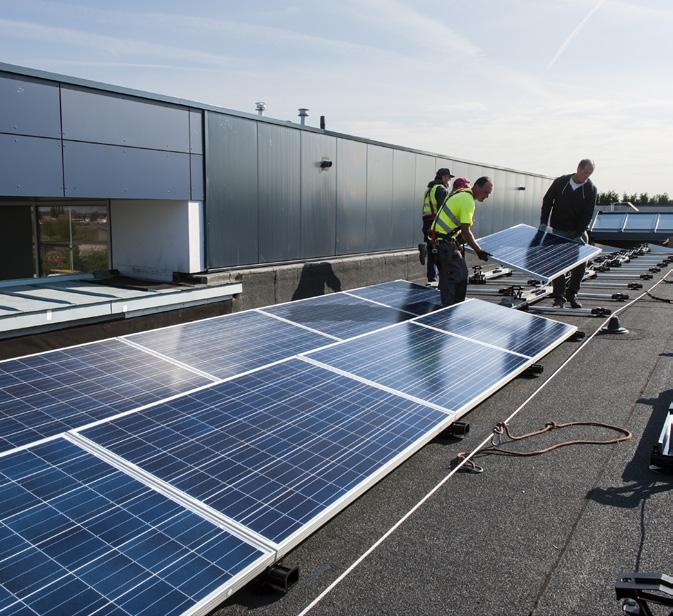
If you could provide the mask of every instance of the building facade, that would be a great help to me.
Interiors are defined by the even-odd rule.
[[[454,175],[475,179],[482,174],[492,176],[496,190],[478,214],[475,232],[479,236],[522,222],[537,224],[542,197],[552,179],[545,176],[490,166],[259,116],[23,68],[0,63],[0,278],[8,279],[110,269],[135,277],[168,280],[177,274],[411,249],[420,241],[420,217],[423,189],[439,167],[449,167]]]

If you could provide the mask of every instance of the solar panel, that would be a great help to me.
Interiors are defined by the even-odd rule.
[[[412,323],[406,323],[397,327],[391,328],[308,354],[308,358],[335,368],[455,412],[474,401],[490,394],[530,363],[526,357],[434,330]]]
[[[652,241],[666,239],[673,234],[673,214],[662,212],[633,212],[625,213],[600,211],[595,215],[590,227],[591,236],[599,240],[622,239],[633,241]]]
[[[576,327],[542,317],[528,314],[484,301],[475,299],[466,301],[422,317],[413,322],[426,325],[486,343],[533,358],[545,353],[576,331]]]
[[[330,335],[340,339],[345,339],[409,319],[413,315],[385,306],[375,304],[344,293],[334,293],[309,299],[292,302],[262,309],[266,313],[272,314]]]
[[[659,233],[666,233],[670,236],[673,235],[673,213],[660,213],[658,219],[656,230]]]
[[[386,472],[430,438],[431,431],[451,421],[449,415],[297,359],[293,359],[174,400],[82,431],[84,437],[120,456],[266,538],[286,546],[295,543],[358,495],[360,489]]]
[[[208,379],[116,340],[103,341],[0,362],[0,452],[26,444],[147,404],[208,384]]]
[[[527,225],[521,224],[478,239],[478,242],[482,249],[490,253],[495,261],[520,270],[545,283],[569,271],[580,263],[588,261],[602,251],[598,248],[569,240],[550,233],[542,233]]]
[[[334,340],[316,332],[312,332],[256,311],[241,313],[174,326],[127,336],[126,339],[220,378],[226,378],[324,345]]]
[[[388,306],[417,315],[426,314],[441,307],[441,301],[438,291],[433,288],[426,287],[401,280],[397,280],[350,291],[348,294],[379,302]]]
[[[94,614],[118,615],[145,614],[178,615],[189,609],[212,610],[212,594],[232,586],[251,572],[271,563],[271,555],[163,496],[63,438],[0,457],[0,612],[10,614],[88,616]]]

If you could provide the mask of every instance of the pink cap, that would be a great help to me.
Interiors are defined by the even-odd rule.
[[[454,190],[464,188],[468,188],[470,185],[470,180],[465,177],[458,177],[454,180],[453,184],[453,188]]]

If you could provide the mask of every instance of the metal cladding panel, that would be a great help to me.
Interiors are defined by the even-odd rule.
[[[336,248],[336,254],[345,254],[363,252],[366,248],[366,236],[365,231],[367,194],[366,190],[367,170],[367,145],[363,143],[344,139],[337,139],[337,158],[336,162],[337,176]]]
[[[63,145],[65,188],[65,196],[74,197],[136,199],[157,199],[188,200],[190,196],[190,165],[189,154],[65,141]]]
[[[449,159],[439,157],[435,157],[435,172],[441,168],[447,168],[451,171],[452,175],[455,175],[454,167],[455,165],[453,161]],[[434,178],[434,172],[433,175]]]
[[[422,225],[422,205],[425,192],[428,183],[434,179],[436,171],[434,157],[416,154],[415,169],[414,198],[415,203],[414,208],[414,215],[411,228],[412,245],[419,243],[423,240]]]
[[[301,197],[300,170],[300,132],[295,129],[260,123],[258,127],[259,177],[259,262],[270,262],[296,259],[300,250]]]
[[[258,161],[257,122],[217,113],[206,112],[206,208],[208,267],[212,268],[257,263],[258,259]]]
[[[204,201],[204,157],[201,155],[190,155],[191,189],[191,199],[195,201]]]
[[[61,91],[63,131],[63,139],[182,152],[189,152],[189,113],[187,109],[157,102],[151,102],[109,93],[101,93],[79,88],[62,86]]]
[[[392,201],[393,181],[393,149],[368,144],[367,169],[367,201],[366,224],[367,250],[372,251],[386,250],[392,247],[393,238],[392,231],[392,211],[393,205]]]
[[[417,234],[416,230],[418,215],[418,209],[417,205],[419,200],[414,193],[415,169],[415,157],[413,153],[397,150],[393,151],[393,173],[392,180],[393,184],[392,213],[391,225],[392,229],[392,241],[391,248],[407,248],[416,244]]]
[[[477,203],[474,216],[474,222],[472,230],[476,237],[485,233],[490,232],[494,229],[496,218],[495,208],[497,205],[493,200],[496,194],[492,194],[484,203]],[[472,185],[479,177],[488,176],[495,182],[495,178],[493,174],[493,170],[469,163],[468,166],[468,177]],[[499,189],[495,184],[494,193]]]
[[[191,109],[189,112],[189,134],[190,152],[193,154],[203,154],[203,112],[201,111]]]
[[[534,179],[534,188],[535,200],[533,204],[534,219],[530,226],[536,226],[540,224],[540,219],[543,199],[549,187],[548,183],[543,178],[535,177]]]
[[[335,165],[329,168],[321,169],[320,164],[322,160],[336,161],[337,150],[336,138],[301,130],[301,253],[298,257],[305,258],[335,255],[336,209],[336,182],[337,170]]]
[[[507,172],[500,170],[493,170],[490,175],[494,185],[494,190],[488,198],[483,204],[477,204],[478,208],[483,205],[491,210],[491,214],[494,230],[501,230],[515,223],[508,224],[511,217],[512,204],[510,199],[511,195],[510,186],[507,180]]]
[[[0,74],[0,133],[7,133],[57,138],[61,137],[61,127],[59,93],[58,84],[5,74]]]
[[[60,140],[0,134],[0,194],[7,196],[63,197],[63,174],[61,144]]]
[[[450,169],[452,174],[456,177],[465,177],[471,182],[477,177],[471,177],[471,169],[469,164],[461,161],[451,161],[449,169]],[[454,181],[452,178],[451,183],[451,188]]]

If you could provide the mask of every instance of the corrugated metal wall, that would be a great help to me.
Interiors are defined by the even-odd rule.
[[[208,111],[205,120],[207,140],[206,171],[207,182],[206,215],[208,223],[208,267],[215,268],[411,248],[421,241],[421,207],[424,190],[438,168],[449,167],[454,175],[467,177],[473,181],[484,174],[490,176],[495,186],[492,196],[477,208],[474,231],[476,235],[484,235],[521,222],[537,223],[542,196],[551,180],[532,175],[422,154],[399,148],[328,135]],[[322,160],[332,161],[332,167],[320,168]]]

